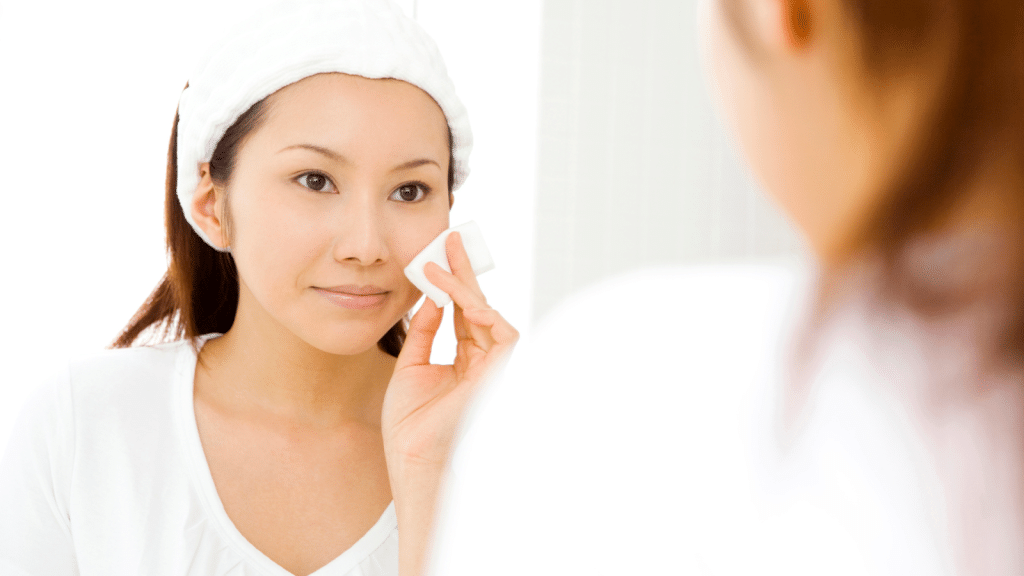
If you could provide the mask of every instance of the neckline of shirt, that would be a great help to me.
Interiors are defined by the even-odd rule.
[[[178,428],[186,465],[191,480],[200,497],[205,513],[234,550],[255,567],[267,574],[275,576],[294,576],[250,543],[239,531],[227,515],[216,489],[199,435],[194,408],[194,388],[197,353],[186,339],[178,343],[179,348],[173,385],[176,391],[175,398]],[[397,527],[397,519],[393,500],[374,525],[348,549],[309,576],[343,576],[354,568],[375,550],[379,548]],[[209,334],[200,337],[198,344],[199,349],[209,340],[221,334]]]

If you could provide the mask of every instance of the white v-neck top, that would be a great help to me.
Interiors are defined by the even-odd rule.
[[[193,404],[196,356],[188,342],[181,341],[158,346],[113,350],[69,364],[36,393],[22,412],[0,466],[0,574],[6,576],[103,575],[287,576],[291,575],[248,542],[228,518],[215,488],[199,438]],[[398,545],[397,522],[393,502],[369,531],[349,549],[313,574],[317,576],[382,576],[398,574]]]

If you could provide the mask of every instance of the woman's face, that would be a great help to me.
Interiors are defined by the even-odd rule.
[[[851,178],[858,178],[862,171],[854,156],[844,170],[845,145],[844,113],[829,80],[812,60],[818,53],[801,53],[787,43],[777,7],[784,2],[759,0],[707,0],[703,6],[706,26],[704,33],[705,47],[720,106],[753,170],[766,190],[806,233],[812,245],[818,245],[828,230],[818,228],[819,223],[826,224],[829,203],[840,202],[847,189],[836,185],[831,176],[844,172]],[[739,26],[733,18],[735,13],[744,25]]]
[[[859,41],[841,1],[793,2],[774,0],[705,0],[702,6],[704,47],[721,109],[736,134],[745,155],[761,183],[804,232],[812,248],[826,260],[840,259],[850,252],[856,233],[872,214],[910,148],[914,132],[928,112],[930,103],[920,95],[932,92],[936,74],[905,70],[881,83],[865,71]],[[806,26],[794,24],[800,17]]]
[[[421,295],[403,274],[403,269],[428,242],[449,226],[448,166],[449,162],[448,127],[442,111],[426,93],[411,84],[391,79],[374,80],[342,74],[319,74],[287,86],[270,97],[263,122],[240,147],[231,179],[227,186],[228,236],[239,276],[240,292],[238,318],[262,329],[285,330],[318,349],[335,354],[358,354],[371,348],[412,307]]]

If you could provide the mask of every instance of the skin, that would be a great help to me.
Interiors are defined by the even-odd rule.
[[[434,101],[420,89],[398,80],[373,80],[341,74],[320,74],[286,87],[269,97],[267,118],[240,147],[232,180],[225,187],[213,183],[206,164],[191,209],[196,221],[216,244],[230,247],[239,272],[240,298],[235,321],[229,332],[203,346],[195,380],[195,415],[208,464],[226,513],[244,537],[276,563],[297,576],[312,573],[348,549],[372,526],[393,499],[401,532],[400,569],[403,576],[421,573],[431,532],[434,505],[460,416],[475,388],[510,352],[519,334],[486,304],[457,234],[450,235],[447,246],[452,275],[435,265],[427,266],[428,278],[453,296],[458,350],[453,366],[430,365],[430,345],[444,314],[428,300],[412,319],[404,350],[397,360],[379,349],[377,342],[422,296],[401,271],[425,245],[448,226],[448,135],[445,117]],[[324,289],[352,284],[377,286],[386,296],[376,308],[355,310],[336,305]]]
[[[852,254],[855,235],[882,199],[886,186],[896,175],[920,134],[919,130],[935,109],[942,72],[949,57],[948,46],[934,45],[920,65],[894,72],[882,80],[871,76],[862,64],[859,41],[838,0],[739,0],[739,10],[746,15],[746,30],[752,49],[747,48],[730,25],[722,1],[704,2],[704,47],[719,105],[762,185],[804,233],[810,246],[825,263],[840,263]],[[807,28],[794,26],[795,10],[805,10],[811,24]]]
[[[727,20],[722,2],[705,3],[705,46],[719,93],[719,102],[750,163],[772,197],[790,214],[825,267],[846,263],[856,250],[855,235],[879,203],[933,110],[941,90],[942,73],[953,47],[942,40],[954,37],[942,25],[916,60],[889,74],[883,83],[866,71],[858,59],[859,46],[838,0],[741,0],[740,9],[749,16],[750,39],[761,51],[759,58],[752,58]],[[966,574],[1019,574],[1024,564],[1020,543],[1024,535],[1024,504],[1019,493],[1024,481],[1024,437],[1019,415],[1024,411],[1024,394],[1015,371],[1008,382],[987,378],[957,386],[937,388],[929,382],[888,382],[906,402],[943,484],[949,535],[959,569]],[[1013,195],[1023,181],[1010,156],[1014,149],[993,140],[990,153],[961,191],[961,200],[930,233],[955,239],[959,233],[981,231],[1000,238],[1020,226],[1011,219],[1020,212]],[[944,335],[962,343],[964,331],[974,325],[960,317],[951,324],[926,323],[933,339]],[[796,9],[806,9],[812,23],[808,31],[791,26]],[[965,344],[963,362],[970,362],[971,346]]]

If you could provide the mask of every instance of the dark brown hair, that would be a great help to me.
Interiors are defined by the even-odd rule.
[[[971,181],[995,151],[1008,157],[1016,183],[1007,184],[1005,203],[1014,220],[1024,222],[1024,190],[1018,186],[1024,170],[1024,5],[1020,0],[839,0],[859,39],[864,71],[873,82],[882,83],[928,56],[938,33],[949,43],[951,57],[939,88],[937,109],[918,136],[910,156],[901,159],[901,171],[890,185],[882,201],[854,239],[853,261],[864,256],[882,263],[876,288],[881,302],[899,302],[932,317],[954,312],[973,298],[1001,297],[1009,317],[999,326],[994,326],[996,352],[1007,360],[1019,358],[1024,350],[1024,247],[1023,225],[1006,231],[1007,239],[995,266],[1005,269],[997,289],[986,293],[936,289],[936,282],[919,282],[920,276],[909,270],[908,249],[914,240],[941,230],[943,224],[967,198]],[[747,28],[747,16],[736,0],[726,0],[725,13],[741,41],[756,60],[758,51]],[[844,269],[840,267],[828,272],[824,285],[842,284]],[[799,5],[805,0],[786,0]]]
[[[1024,222],[1024,190],[1020,187],[1024,169],[1024,54],[1024,6],[1017,0],[845,0],[846,9],[861,30],[864,63],[879,80],[893,69],[920,60],[919,50],[933,37],[937,28],[953,30],[951,60],[946,71],[937,112],[917,139],[917,147],[905,161],[903,169],[857,239],[865,251],[881,255],[882,273],[879,295],[886,299],[904,302],[925,315],[933,317],[955,312],[979,298],[991,300],[990,306],[1006,307],[1004,318],[994,325],[990,352],[1012,363],[1019,363],[1024,346],[1024,238],[1019,225],[1000,231],[1005,242],[984,266],[1001,270],[977,270],[977,274],[997,279],[992,285],[956,286],[936,290],[934,283],[907,269],[914,264],[906,252],[912,241],[938,228],[968,199],[969,185],[995,153],[1007,154],[1013,181],[1002,183],[1005,206],[1014,221]],[[942,274],[955,274],[958,270],[941,270]]]
[[[178,116],[176,112],[170,137],[166,178],[165,207],[166,238],[170,260],[168,270],[150,295],[113,343],[114,348],[130,347],[146,333],[148,342],[187,338],[195,345],[199,336],[210,333],[225,333],[232,325],[238,305],[239,289],[237,271],[230,253],[217,251],[203,241],[186,220],[176,193],[177,179],[177,154]],[[266,114],[268,106],[265,98],[252,106],[231,125],[216,146],[210,161],[211,178],[220,185],[226,185],[233,172],[238,152],[248,136],[259,127]],[[406,319],[401,319],[379,340],[378,346],[393,357],[399,355],[406,336]],[[454,161],[450,156],[448,176],[449,198],[454,180]],[[449,131],[449,150],[452,143]]]

